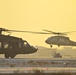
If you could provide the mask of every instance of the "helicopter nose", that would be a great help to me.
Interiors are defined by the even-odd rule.
[[[48,43],[48,40],[45,40],[46,43]]]
[[[34,48],[33,46],[33,51],[34,53],[37,52],[38,48]]]
[[[33,51],[37,52],[38,48],[34,48],[36,49]]]
[[[50,43],[49,39],[48,39],[44,41],[48,44],[50,44]]]

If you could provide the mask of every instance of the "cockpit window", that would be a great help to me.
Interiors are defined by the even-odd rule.
[[[27,45],[27,42],[24,42],[24,45]]]
[[[30,45],[26,42],[24,42],[24,47],[28,47]]]

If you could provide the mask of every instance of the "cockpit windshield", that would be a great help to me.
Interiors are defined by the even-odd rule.
[[[24,47],[26,47],[30,46],[28,42],[26,41],[24,41]]]

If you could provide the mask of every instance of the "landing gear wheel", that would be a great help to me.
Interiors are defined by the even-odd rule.
[[[60,47],[60,45],[57,46]]]
[[[9,58],[9,54],[5,54],[5,58]]]
[[[14,56],[9,56],[12,58],[14,58]]]
[[[14,58],[16,56],[12,54],[12,55],[9,56],[12,58]]]
[[[52,47],[52,45],[49,46]]]

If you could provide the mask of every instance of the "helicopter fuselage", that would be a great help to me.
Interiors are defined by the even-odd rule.
[[[53,45],[64,46],[76,46],[76,42],[70,40],[69,37],[61,36],[51,36],[53,37],[49,37],[45,42],[48,44],[52,45],[55,44]]]
[[[5,58],[9,58],[9,57],[13,58],[18,54],[28,54],[37,52],[37,48],[36,48],[32,46],[25,40],[23,40],[20,38],[15,37],[6,35],[0,35],[0,54],[5,54]]]

